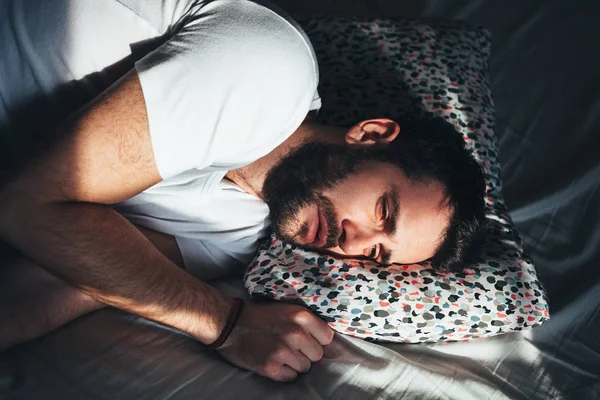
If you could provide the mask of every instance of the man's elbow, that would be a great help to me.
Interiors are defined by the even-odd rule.
[[[25,185],[20,179],[16,178],[2,186],[0,190],[0,238],[9,239],[11,233],[16,230],[31,218],[35,218],[36,210],[44,205],[44,194],[40,187],[36,189],[35,185]]]

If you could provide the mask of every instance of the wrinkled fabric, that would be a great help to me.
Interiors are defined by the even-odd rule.
[[[275,383],[231,366],[183,335],[113,309],[91,314],[45,337],[0,354],[0,398],[43,399],[85,398],[100,399],[487,399],[600,399],[600,205],[598,148],[600,119],[600,53],[596,51],[600,36],[597,26],[600,2],[426,2],[408,4],[409,14],[466,19],[483,25],[492,32],[491,87],[497,109],[495,130],[500,139],[500,155],[503,166],[504,197],[549,295],[552,320],[526,334],[513,333],[470,342],[429,345],[379,345],[337,335],[324,358],[294,384]],[[401,15],[404,11],[401,5],[365,0],[353,6],[342,1],[336,12],[349,14],[354,6],[359,11]],[[331,12],[333,5],[307,1],[305,5],[293,5],[292,10],[304,7],[303,14]],[[240,278],[234,283],[241,293]]]

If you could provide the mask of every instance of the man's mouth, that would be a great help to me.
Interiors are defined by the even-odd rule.
[[[309,228],[305,239],[307,244],[317,247],[321,247],[325,245],[327,241],[327,224],[326,220],[321,211],[320,207],[317,206],[317,210],[313,218],[308,224]]]
[[[319,228],[317,234],[316,241],[312,244],[319,247],[325,246],[326,242],[327,242],[328,232],[327,220],[326,219],[321,211],[319,207],[318,212]]]

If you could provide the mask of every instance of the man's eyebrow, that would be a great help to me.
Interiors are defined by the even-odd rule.
[[[387,194],[390,210],[388,224],[388,236],[392,237],[396,233],[399,215],[400,207],[398,196],[398,189],[396,185],[392,185],[391,190]],[[381,255],[381,264],[388,264],[392,256],[392,250],[384,250]]]
[[[393,235],[396,233],[399,214],[400,209],[400,205],[398,199],[398,189],[396,185],[392,185],[391,189],[388,193],[390,211],[389,216],[388,224],[389,236]]]

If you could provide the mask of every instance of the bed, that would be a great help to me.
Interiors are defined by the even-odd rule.
[[[326,349],[324,359],[293,384],[276,383],[231,366],[184,335],[137,317],[110,308],[88,315],[47,336],[0,353],[0,398],[21,399],[239,399],[600,399],[600,203],[600,159],[598,155],[600,119],[600,31],[596,26],[600,16],[600,3],[548,1],[512,2],[462,2],[424,1],[407,4],[395,1],[309,1],[297,2],[280,0],[276,2],[293,16],[332,15],[439,17],[464,20],[486,27],[492,34],[491,74],[504,183],[504,199],[550,297],[551,320],[536,329],[466,342],[411,345],[399,344],[376,344],[337,334],[333,343]],[[243,293],[240,277],[214,283],[231,294]]]

